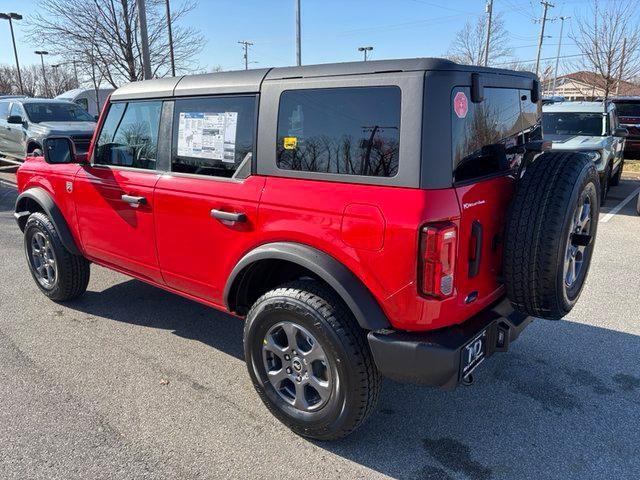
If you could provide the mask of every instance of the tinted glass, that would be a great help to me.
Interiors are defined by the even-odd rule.
[[[94,121],[93,117],[87,113],[84,109],[73,103],[62,102],[58,103],[44,103],[39,102],[35,103],[26,103],[24,106],[30,121],[37,123],[50,121],[61,122],[86,121]]]
[[[76,99],[74,103],[75,103],[85,110],[88,111],[89,107],[88,103],[88,99],[84,98],[79,98],[81,99]]]
[[[640,117],[640,103],[636,102],[631,102],[627,103],[621,102],[615,102],[616,108],[619,116],[626,117]]]
[[[400,127],[401,93],[398,87],[376,87],[364,88],[347,88],[293,90],[283,92],[280,99],[277,136],[277,165],[280,169],[338,174],[389,177],[395,176],[398,172]]]
[[[451,99],[453,105],[456,98],[466,105],[466,113],[464,108],[458,109],[458,114],[452,107],[452,138],[454,170],[454,181],[464,181],[510,171],[520,164],[522,155],[513,148],[526,142],[540,138],[539,118],[539,106],[530,102],[530,92],[514,89],[484,88],[484,101],[478,104],[470,102],[470,88],[454,88]]]
[[[10,103],[6,101],[0,101],[0,119],[5,120],[8,116]]]
[[[605,128],[605,120],[606,116],[600,113],[556,112],[548,112],[543,114],[543,130],[545,135],[574,135],[597,136],[602,136]]]
[[[158,131],[162,102],[158,101],[145,102],[116,103],[111,105],[100,134],[95,149],[94,164],[112,165],[146,169],[156,169]]]
[[[251,159],[253,155],[255,131],[255,114],[256,100],[254,96],[239,96],[235,97],[223,97],[175,100],[174,112],[172,152],[172,171],[177,172],[220,177],[232,177],[239,169],[245,177],[250,173]]]

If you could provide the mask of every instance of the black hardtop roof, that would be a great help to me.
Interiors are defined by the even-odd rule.
[[[73,103],[68,100],[60,99],[34,98],[28,97],[14,97],[12,98],[4,98],[0,99],[0,101],[5,102],[17,102],[25,104],[50,103],[59,104],[66,104]]]
[[[506,75],[513,75],[535,79],[534,73],[459,64],[446,59],[434,58],[415,58],[411,59],[364,61],[311,65],[296,67],[281,67],[223,72],[156,79],[126,84],[113,92],[111,99],[118,100],[201,95],[212,93],[218,94],[233,93],[258,93],[263,81],[269,81],[300,78],[311,78],[413,71],[446,71],[473,72]]]
[[[611,101],[615,103],[620,102],[625,102],[640,103],[640,96],[618,96],[620,97],[615,97],[610,99]]]

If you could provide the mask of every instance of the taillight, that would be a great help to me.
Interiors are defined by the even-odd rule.
[[[454,279],[457,239],[457,230],[454,224],[447,222],[428,224],[422,228],[420,240],[420,260],[421,264],[419,270],[419,288],[423,294],[440,298],[450,297],[454,292]]]

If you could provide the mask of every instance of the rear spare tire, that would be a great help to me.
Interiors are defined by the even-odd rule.
[[[591,160],[585,154],[570,152],[547,152],[539,156],[526,170],[518,185],[508,215],[505,232],[504,261],[504,279],[508,297],[514,308],[522,313],[546,319],[559,319],[569,313],[580,295],[588,272],[595,241],[600,200],[600,184],[597,171]]]

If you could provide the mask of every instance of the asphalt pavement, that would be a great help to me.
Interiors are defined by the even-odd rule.
[[[385,381],[377,413],[353,435],[339,442],[321,443],[302,439],[278,423],[261,404],[250,383],[242,357],[242,324],[240,320],[94,265],[88,291],[82,298],[61,306],[41,295],[30,276],[24,258],[21,235],[12,217],[15,194],[12,175],[0,174],[0,479],[277,478],[537,479],[640,479],[640,217],[635,214],[635,199],[615,212],[615,207],[640,185],[639,180],[626,180],[613,189],[600,217],[614,211],[600,226],[590,275],[578,305],[564,321],[537,321],[527,328],[508,354],[496,354],[479,368],[474,386],[449,392]]]

